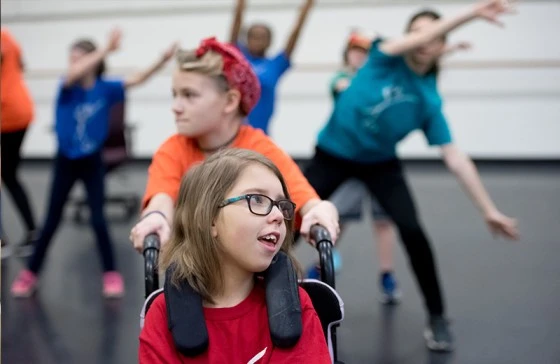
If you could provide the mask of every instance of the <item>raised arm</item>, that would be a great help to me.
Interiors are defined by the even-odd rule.
[[[460,150],[454,144],[450,144],[442,146],[442,152],[443,158],[447,167],[456,177],[464,188],[483,216],[489,228],[494,235],[501,235],[511,239],[518,239],[519,235],[516,220],[502,214],[495,205],[482,183],[481,179],[476,167],[470,158]]]
[[[129,88],[140,85],[146,81],[164,66],[173,56],[177,48],[177,43],[173,43],[162,55],[162,56],[158,58],[156,62],[146,69],[133,74],[125,79],[125,88]]]
[[[115,51],[119,48],[122,35],[121,31],[118,29],[113,29],[110,34],[107,46],[85,55],[77,62],[71,64],[64,78],[64,86],[69,86],[73,84],[83,77],[87,73],[94,69],[109,53]]]
[[[435,21],[428,27],[419,31],[408,33],[401,37],[391,40],[384,41],[380,46],[381,51],[390,55],[401,55],[420,47],[439,37],[440,37],[469,22],[476,19],[484,19],[492,23],[502,25],[497,19],[500,15],[507,13],[512,12],[513,8],[510,2],[506,0],[483,0],[465,9],[453,17],[445,18]]]
[[[285,53],[288,59],[290,58],[294,50],[298,40],[300,36],[301,31],[310,11],[314,4],[314,0],[306,0],[300,12],[296,23],[288,39],[285,49]]]
[[[235,9],[234,18],[231,29],[230,34],[230,43],[237,44],[242,24],[243,16],[245,9],[246,5],[245,0],[237,0],[237,4]]]

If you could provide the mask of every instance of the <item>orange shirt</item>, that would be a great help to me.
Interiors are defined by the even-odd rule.
[[[192,166],[204,160],[204,155],[198,148],[194,139],[175,134],[163,143],[153,157],[152,162],[149,168],[147,185],[142,204],[144,209],[152,197],[159,193],[166,193],[175,200],[177,199],[182,177]],[[230,147],[252,150],[261,153],[273,162],[281,172],[286,182],[291,199],[295,202],[297,211],[312,199],[320,199],[308,182],[295,162],[268,137],[260,130],[243,124],[238,135]]]
[[[33,103],[29,92],[24,82],[21,64],[21,51],[19,46],[9,32],[5,28],[1,28],[1,53],[2,57],[1,62],[1,88],[0,92],[1,102],[0,114],[1,132],[11,132],[25,129],[29,125],[33,118]]]

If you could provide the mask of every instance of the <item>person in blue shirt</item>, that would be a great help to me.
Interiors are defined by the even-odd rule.
[[[245,9],[245,0],[238,0],[230,35],[230,42],[237,46],[251,64],[261,83],[261,96],[257,105],[248,116],[249,124],[256,128],[262,129],[267,135],[269,131],[269,123],[274,112],[276,97],[276,90],[278,82],[283,75],[291,67],[291,58],[304,24],[313,5],[314,0],[306,0],[300,11],[298,19],[289,37],[285,49],[273,57],[267,57],[267,52],[272,40],[272,30],[265,24],[254,24],[248,27],[246,44],[239,42],[239,38]]]
[[[176,44],[164,52],[154,65],[125,79],[111,79],[104,76],[105,68],[105,58],[120,48],[121,34],[120,29],[114,29],[109,36],[108,44],[100,49],[90,40],[78,40],[70,47],[69,67],[60,84],[56,100],[55,125],[58,148],[54,163],[53,179],[46,219],[39,237],[35,243],[34,251],[25,269],[21,271],[12,285],[11,292],[15,297],[28,297],[34,292],[37,286],[38,275],[43,265],[47,250],[61,220],[64,206],[72,187],[77,180],[83,180],[91,213],[91,223],[95,233],[103,267],[103,295],[109,298],[122,296],[124,292],[124,284],[121,274],[117,271],[111,242],[103,209],[104,201],[104,167],[101,152],[108,133],[110,111],[124,106],[125,91],[144,82],[164,65],[174,55]]]
[[[428,349],[440,351],[453,350],[453,338],[448,325],[434,256],[419,218],[396,151],[397,144],[414,130],[422,130],[429,144],[440,147],[445,164],[457,178],[480,211],[492,233],[514,239],[518,238],[517,221],[501,213],[489,196],[471,159],[454,144],[442,107],[442,102],[436,83],[438,60],[446,43],[446,34],[466,23],[479,19],[497,22],[499,16],[511,10],[511,5],[505,0],[484,0],[470,6],[453,17],[443,18],[433,11],[424,11],[413,16],[408,25],[406,34],[399,38],[387,40],[374,39],[365,65],[359,69],[346,90],[340,94],[327,124],[319,134],[315,154],[305,172],[307,179],[323,199],[328,198],[347,179],[356,178],[362,181],[397,227],[428,311],[428,319],[424,335]]]

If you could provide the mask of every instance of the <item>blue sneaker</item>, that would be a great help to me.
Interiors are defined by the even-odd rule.
[[[381,303],[386,304],[396,304],[400,302],[401,297],[401,293],[399,289],[395,278],[392,272],[385,272],[380,275],[380,292],[381,296],[380,299]]]
[[[320,280],[320,268],[318,263],[315,263],[308,268],[307,271],[306,277],[310,279],[315,279]],[[333,256],[333,260],[335,272],[336,275],[340,272],[342,265],[342,260],[338,250],[334,249],[332,250]]]

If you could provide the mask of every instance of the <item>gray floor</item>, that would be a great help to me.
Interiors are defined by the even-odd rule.
[[[519,218],[523,240],[515,243],[492,239],[470,202],[452,177],[438,165],[415,164],[407,168],[418,206],[436,252],[458,350],[449,355],[434,355],[427,352],[421,335],[425,319],[420,298],[400,246],[396,250],[396,272],[405,297],[402,305],[388,309],[377,303],[377,264],[368,221],[350,226],[340,245],[344,265],[336,286],[345,301],[346,317],[339,331],[339,357],[347,363],[432,363],[505,364],[524,363],[555,364],[560,362],[560,214],[560,166],[487,165],[481,168],[484,180],[494,198],[503,211]],[[105,301],[101,296],[100,266],[91,231],[87,227],[74,225],[68,218],[57,234],[41,279],[41,289],[35,298],[14,301],[9,295],[9,286],[22,265],[15,257],[2,261],[2,361],[9,364],[30,363],[132,363],[136,361],[139,329],[139,311],[143,301],[142,258],[132,250],[127,239],[131,223],[113,223],[111,227],[120,266],[127,283],[127,296],[119,301]],[[43,216],[50,180],[50,169],[45,166],[27,164],[21,172],[33,199],[37,215]],[[126,180],[111,182],[110,190],[142,192],[145,180],[145,165],[129,167]],[[22,236],[20,224],[9,201],[4,198],[3,221],[9,238],[14,242]],[[311,248],[302,244],[298,248],[298,255],[305,266],[316,256]]]

